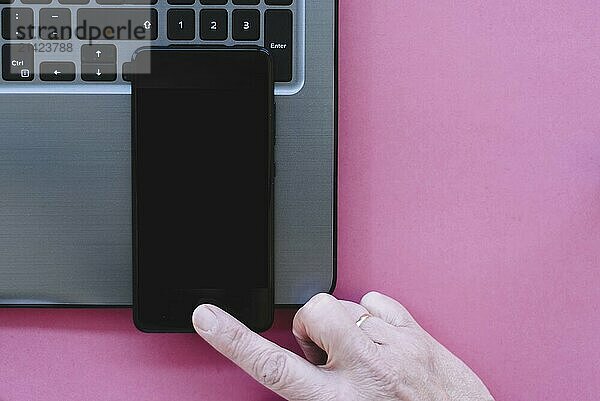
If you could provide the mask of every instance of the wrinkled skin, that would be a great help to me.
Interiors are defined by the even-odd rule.
[[[200,305],[194,313],[193,323],[199,335],[221,353],[230,359],[263,385],[290,401],[366,400],[389,401],[494,401],[483,383],[466,365],[422,329],[403,306],[391,298],[374,291],[365,295],[359,304],[338,299],[326,294],[318,294],[297,312],[293,324],[293,332],[305,355],[306,360],[252,332],[228,314],[213,305]],[[370,314],[358,328],[356,323],[364,314]]]

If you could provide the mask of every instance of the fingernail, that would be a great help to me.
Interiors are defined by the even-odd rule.
[[[193,324],[197,331],[201,332],[208,333],[212,331],[216,328],[217,324],[217,318],[213,311],[211,311],[208,307],[204,305],[199,305],[195,310],[192,317]]]

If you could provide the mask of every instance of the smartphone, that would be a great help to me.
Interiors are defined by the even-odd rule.
[[[146,332],[192,332],[191,315],[196,306],[203,303],[216,304],[256,331],[264,331],[272,325],[274,303],[273,255],[274,103],[273,62],[267,50],[258,47],[230,48],[169,47],[141,49],[131,64],[132,78],[133,272],[133,313],[135,326]]]

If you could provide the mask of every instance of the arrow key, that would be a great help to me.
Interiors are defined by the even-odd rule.
[[[73,81],[75,78],[75,64],[71,62],[41,62],[40,65],[40,76],[41,80],[46,81]]]
[[[116,46],[111,44],[95,44],[91,45],[81,45],[81,59],[83,63],[116,63],[117,59],[117,53]]]
[[[116,79],[116,65],[112,64],[84,63],[82,66],[82,79],[85,81],[94,81],[98,82],[115,81]]]

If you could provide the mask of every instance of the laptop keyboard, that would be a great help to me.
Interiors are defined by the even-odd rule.
[[[129,64],[135,51],[142,47],[191,44],[198,45],[257,45],[266,47],[273,56],[277,95],[289,95],[300,91],[304,81],[304,0],[0,0],[1,66],[0,92],[53,93],[129,93]]]

